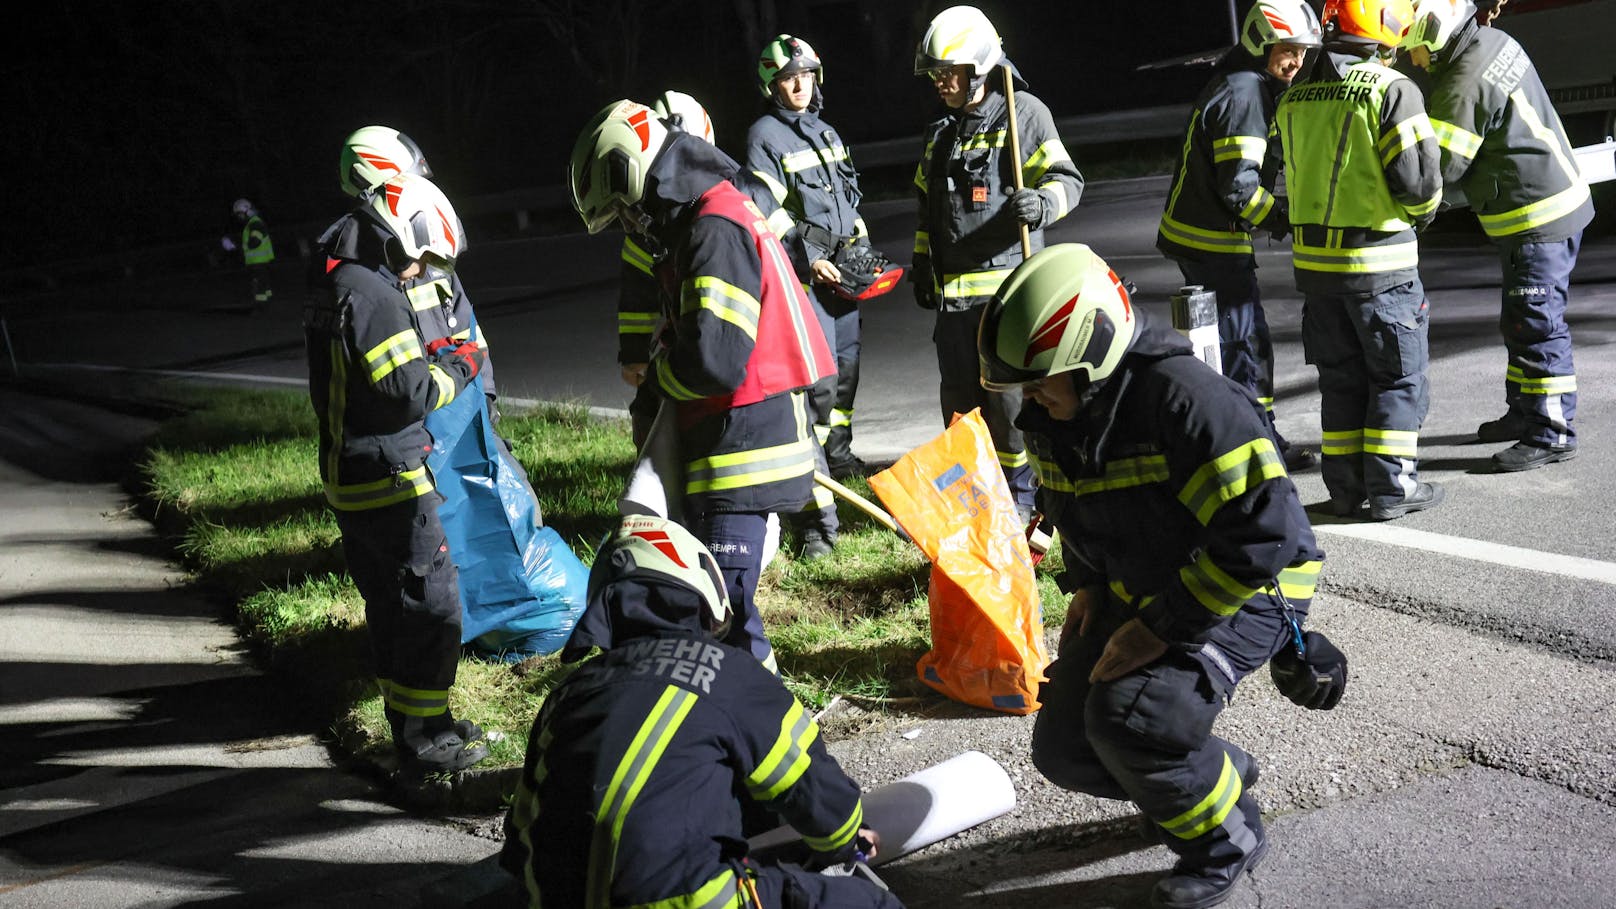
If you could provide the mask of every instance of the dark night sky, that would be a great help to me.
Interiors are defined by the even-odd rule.
[[[3,244],[14,264],[85,258],[116,250],[209,239],[223,230],[230,201],[245,194],[260,205],[272,225],[327,220],[344,207],[334,175],[340,141],[351,129],[374,121],[399,127],[420,142],[451,199],[562,182],[570,144],[589,115],[618,96],[649,100],[665,87],[686,90],[706,103],[719,130],[720,144],[735,153],[761,102],[754,76],[758,43],[748,39],[735,9],[750,4],[706,0],[498,2],[494,0],[407,0],[383,7],[299,0],[257,5],[233,0],[171,0],[167,3],[120,4],[67,0],[8,33],[7,206]],[[1057,116],[1189,100],[1205,73],[1138,74],[1134,65],[1227,44],[1223,0],[1040,4],[1002,0],[979,4],[1000,29],[1008,52]],[[852,141],[915,135],[935,111],[930,87],[911,73],[912,51],[929,17],[949,2],[797,2],[777,2],[774,28],[809,39],[826,61],[827,118]],[[560,40],[537,11],[570,6],[590,11],[569,40]],[[624,43],[639,49],[633,72],[626,72]],[[633,10],[633,17],[614,21],[613,10]]]

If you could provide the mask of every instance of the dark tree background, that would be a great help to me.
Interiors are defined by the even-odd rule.
[[[245,195],[261,207],[273,229],[326,221],[346,205],[335,180],[339,144],[350,130],[372,122],[397,126],[422,144],[445,190],[456,200],[563,182],[569,149],[585,121],[603,105],[621,96],[647,100],[666,88],[688,91],[709,107],[724,148],[739,153],[747,125],[761,111],[755,59],[764,41],[782,31],[806,38],[825,59],[827,117],[851,142],[915,135],[936,110],[930,85],[912,75],[913,48],[930,18],[949,2],[809,0],[396,0],[391,4],[225,0],[112,3],[68,0],[36,6],[6,34],[5,249],[11,267],[95,257],[109,252],[207,240],[224,230],[231,201]],[[1205,74],[1182,70],[1137,73],[1136,64],[1228,45],[1227,0],[1142,0],[1121,4],[1000,2],[978,4],[999,27],[1009,53],[1058,116],[1188,100]]]

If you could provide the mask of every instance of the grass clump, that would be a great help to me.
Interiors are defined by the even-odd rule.
[[[308,681],[308,697],[328,710],[343,748],[358,755],[379,755],[391,748],[382,705],[371,679],[362,600],[347,577],[337,527],[323,500],[317,470],[314,420],[306,399],[296,392],[211,390],[189,393],[194,410],[162,427],[140,466],[146,504],[160,525],[179,538],[179,551],[202,583],[237,605],[238,624],[272,664]],[[816,711],[840,694],[876,703],[935,696],[917,680],[914,665],[929,646],[927,594],[929,566],[918,549],[851,508],[843,508],[840,542],[831,556],[808,563],[792,558],[790,533],[759,584],[759,603],[788,688]],[[616,503],[635,456],[626,422],[593,418],[582,406],[550,406],[506,415],[499,427],[533,482],[546,522],[589,564],[596,544],[618,522]],[[491,742],[492,757],[484,767],[521,764],[527,730],[546,694],[570,671],[554,655],[507,663],[463,656],[451,697],[453,713],[505,736]],[[1041,570],[1040,585],[1050,625],[1063,618],[1065,600]],[[868,483],[854,479],[849,485],[869,498]]]

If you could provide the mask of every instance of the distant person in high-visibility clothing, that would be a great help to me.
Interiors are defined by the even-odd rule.
[[[273,286],[269,270],[275,258],[273,243],[263,218],[250,200],[241,197],[232,204],[233,221],[241,228],[241,238],[238,246],[227,236],[223,244],[227,251],[240,251],[249,280],[250,301],[243,307],[252,312],[273,300]]]

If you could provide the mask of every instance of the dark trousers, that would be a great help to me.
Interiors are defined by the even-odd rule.
[[[945,428],[954,414],[963,414],[980,407],[991,436],[1012,497],[1019,506],[1033,505],[1033,473],[1022,432],[1013,425],[1024,401],[1020,391],[995,392],[984,389],[980,383],[980,363],[977,348],[977,332],[985,307],[980,306],[964,311],[938,311],[933,337],[936,348],[940,380],[939,397]]]
[[[1274,387],[1274,360],[1270,331],[1261,302],[1254,255],[1221,255],[1202,260],[1173,257],[1186,284],[1196,284],[1216,293],[1222,373],[1249,390],[1270,413],[1273,409]],[[1275,428],[1276,439],[1282,449],[1289,447]]]
[[[452,727],[453,719],[447,707],[447,692],[454,682],[460,653],[462,621],[457,575],[436,510],[442,497],[434,493],[380,509],[335,513],[350,574],[363,599],[376,676],[383,688],[395,743],[412,746]]]
[[[1577,437],[1572,425],[1577,399],[1571,335],[1565,316],[1569,293],[1570,274],[1576,263],[1581,237],[1581,232],[1565,240],[1542,243],[1500,244],[1500,256],[1503,275],[1500,329],[1509,355],[1504,394],[1510,411],[1524,418],[1529,427],[1522,440],[1542,446],[1574,445]]]
[[[848,464],[855,459],[851,447],[854,406],[859,380],[862,315],[856,304],[838,299],[826,304],[832,333],[826,335],[835,356],[837,371],[824,445],[828,464],[833,470]]]
[[[1303,340],[1307,361],[1317,367],[1321,393],[1322,475],[1332,500],[1358,505],[1366,496],[1375,504],[1397,504],[1417,489],[1417,435],[1428,408],[1428,306],[1419,278],[1376,294],[1306,294],[1303,315]]]
[[[1258,804],[1240,779],[1252,759],[1239,748],[1211,734],[1214,723],[1239,681],[1257,669],[1289,641],[1289,627],[1279,601],[1261,592],[1232,618],[1214,630],[1207,644],[1197,651],[1173,649],[1156,661],[1114,681],[1092,684],[1087,679],[1112,633],[1137,614],[1137,608],[1109,595],[1086,636],[1072,635],[1045,673],[1050,679],[1040,688],[1041,709],[1035,722],[1032,750],[1034,764],[1047,779],[1064,788],[1106,798],[1132,801],[1167,834],[1162,840],[1193,868],[1225,865],[1255,849],[1264,836]],[[1308,603],[1292,601],[1304,613]]]
[[[767,515],[758,513],[706,513],[695,518],[689,525],[692,534],[708,548],[725,579],[734,620],[723,642],[750,652],[771,671],[776,670],[774,655],[756,604],[755,592],[762,568],[762,555],[767,528]]]

